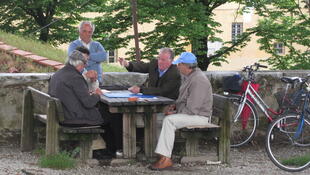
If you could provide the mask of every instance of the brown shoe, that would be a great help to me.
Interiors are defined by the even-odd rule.
[[[162,170],[166,169],[171,168],[173,164],[171,158],[167,158],[169,157],[162,156],[160,160],[159,160],[150,167],[150,169],[155,170]]]
[[[160,155],[158,160],[152,165],[150,166],[154,166],[158,167],[161,163],[162,162],[165,160],[165,157],[161,155]]]

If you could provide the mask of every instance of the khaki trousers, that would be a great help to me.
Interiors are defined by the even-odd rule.
[[[187,126],[200,125],[206,125],[211,121],[209,117],[195,115],[181,114],[171,114],[173,115],[169,115],[164,118],[162,127],[157,145],[155,152],[156,153],[170,158],[171,156],[174,144],[175,136],[175,132],[176,130]]]

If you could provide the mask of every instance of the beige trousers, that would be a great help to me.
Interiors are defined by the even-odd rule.
[[[173,115],[169,115],[164,118],[162,127],[161,131],[155,152],[156,153],[170,158],[171,156],[174,144],[175,136],[175,132],[176,130],[187,126],[200,125],[207,125],[210,121],[210,117],[200,116],[196,115],[178,114],[171,114]]]

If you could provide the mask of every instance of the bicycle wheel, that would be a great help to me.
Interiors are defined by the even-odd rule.
[[[301,127],[300,122],[301,122],[300,115],[296,114],[288,114],[272,122],[268,129],[266,137],[265,147],[269,158],[275,165],[283,170],[291,172],[295,172],[300,171],[310,166],[310,122],[308,119],[304,121],[301,131],[297,129]]]
[[[252,103],[248,100],[246,100],[246,102],[243,108],[247,108],[245,112],[243,109],[243,112],[238,115],[237,114],[237,113],[240,103],[241,96],[235,96],[230,98],[231,103],[232,101],[233,110],[233,114],[231,120],[231,127],[230,146],[233,147],[238,147],[248,143],[252,140],[255,134],[257,126],[258,121],[256,109]],[[247,119],[243,118],[245,113]]]

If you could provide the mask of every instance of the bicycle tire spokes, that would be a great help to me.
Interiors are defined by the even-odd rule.
[[[291,114],[280,118],[276,120],[270,125],[267,133],[266,142],[266,150],[269,157],[275,165],[284,170],[293,172],[296,171],[300,171],[310,166],[310,126],[306,121],[297,137],[295,139],[296,131],[299,130],[300,124],[299,125],[301,118],[296,114]]]

